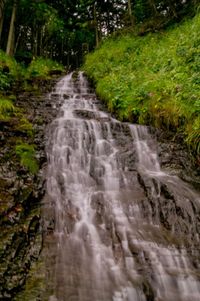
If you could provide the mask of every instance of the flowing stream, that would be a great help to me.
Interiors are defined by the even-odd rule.
[[[50,96],[55,99],[55,105],[61,104],[60,114],[52,123],[49,130],[49,140],[47,146],[48,163],[47,180],[47,194],[44,206],[44,225],[46,232],[44,240],[47,271],[47,288],[49,301],[200,301],[200,263],[199,244],[200,222],[200,198],[195,190],[178,178],[161,170],[156,150],[156,142],[148,132],[147,127],[118,122],[107,113],[100,110],[101,105],[81,72],[75,80],[72,72],[59,82]]]

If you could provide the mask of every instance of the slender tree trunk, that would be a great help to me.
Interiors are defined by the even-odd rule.
[[[38,47],[39,33],[39,28],[37,28],[35,33],[34,42],[34,49],[33,53],[36,58],[38,54]]]
[[[150,6],[151,6],[155,16],[158,14],[157,8],[154,0],[148,0]]]
[[[177,15],[176,9],[174,5],[173,1],[170,0],[166,2],[168,3],[168,4],[171,12],[175,18],[179,17]]]
[[[0,20],[0,41],[1,43],[1,39],[3,26],[4,15],[3,14]]]
[[[70,68],[70,54],[71,53],[67,52],[67,66],[69,70]]]
[[[61,58],[61,62],[62,62],[64,50],[64,41],[62,36],[61,45],[61,56],[60,54]]]
[[[15,54],[17,50],[19,43],[22,33],[22,29],[20,29],[19,32],[18,37],[17,37],[14,49],[14,52],[13,53]]]
[[[39,45],[38,49],[38,53],[36,53],[40,56],[42,56],[44,52],[44,47],[43,38],[45,30],[45,28],[43,25],[41,28],[39,37],[38,42],[38,47]]]
[[[131,27],[132,26],[134,25],[134,24],[132,12],[132,9],[131,0],[128,0],[128,13]]]
[[[96,43],[96,47],[100,46],[99,45],[99,38],[98,23],[97,16],[96,7],[96,3],[94,3],[94,17],[95,31]]]
[[[11,19],[9,32],[7,44],[6,53],[11,56],[13,55],[14,47],[14,39],[15,23],[17,7],[17,0],[14,0],[13,6]]]
[[[4,11],[5,2],[7,1],[3,0],[0,0],[0,21],[3,17]]]
[[[1,40],[3,26],[4,14],[4,10],[5,2],[7,1],[3,0],[0,0],[0,42]]]

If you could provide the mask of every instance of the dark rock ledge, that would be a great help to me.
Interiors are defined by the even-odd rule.
[[[40,213],[41,205],[45,191],[44,186],[43,171],[45,167],[46,160],[45,149],[45,131],[47,126],[56,115],[57,111],[47,94],[57,82],[55,77],[51,80],[37,82],[38,89],[28,92],[17,86],[13,92],[17,97],[15,105],[23,114],[33,126],[33,135],[30,137],[24,130],[20,130],[15,126],[18,122],[18,115],[14,116],[8,121],[0,121],[0,300],[41,300],[40,295],[43,289],[42,284],[44,273],[40,257],[42,246],[42,234]],[[18,141],[34,144],[39,165],[39,171],[37,175],[33,175],[25,168],[21,166],[15,152],[15,146]]]

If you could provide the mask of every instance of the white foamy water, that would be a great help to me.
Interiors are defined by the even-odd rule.
[[[191,217],[195,219],[191,201],[198,207],[198,199],[195,192],[177,178],[166,174],[160,168],[155,147],[150,148],[151,140],[146,128],[127,124],[123,125],[98,109],[96,96],[90,89],[84,75],[80,73],[78,79],[74,80],[72,74],[66,76],[57,84],[56,91],[49,96],[62,103],[59,117],[53,121],[49,131],[49,142],[47,146],[48,162],[47,187],[47,195],[43,219],[53,225],[47,235],[46,242],[47,270],[47,288],[49,292],[49,301],[177,301],[195,301],[200,300],[200,285],[198,271],[193,265],[183,245],[177,244],[174,239],[176,222],[170,231],[163,228],[160,223],[159,208],[162,195],[162,183],[166,182],[172,195],[176,193],[176,202],[186,200],[185,211],[191,212]],[[138,180],[138,175],[147,182],[145,190]],[[141,204],[145,201],[149,210],[145,216]],[[155,201],[158,207],[154,217],[151,201]],[[133,156],[136,151],[135,163],[128,160]],[[181,193],[178,193],[177,182],[181,187]],[[166,236],[170,233],[172,241]]]

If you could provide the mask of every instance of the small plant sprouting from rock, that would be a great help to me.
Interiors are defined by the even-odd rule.
[[[0,119],[5,120],[5,119],[9,119],[12,114],[14,113],[15,109],[15,107],[13,103],[10,99],[2,98],[0,98]]]
[[[20,160],[20,164],[29,170],[32,174],[36,174],[38,172],[39,168],[38,163],[35,157],[35,149],[33,145],[30,145],[26,143],[19,143],[21,144],[17,144],[15,150],[17,155],[19,156]]]
[[[33,137],[33,127],[32,122],[31,124],[25,116],[22,116],[22,117],[19,122],[17,129],[21,131],[26,133],[29,137]]]

